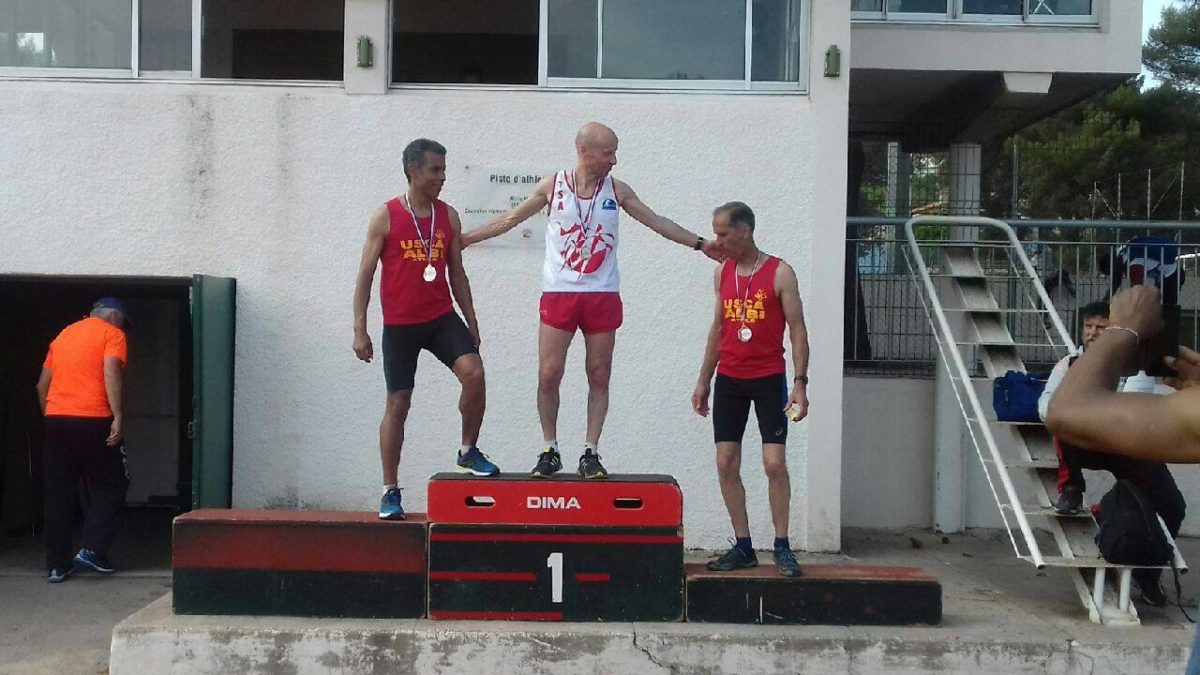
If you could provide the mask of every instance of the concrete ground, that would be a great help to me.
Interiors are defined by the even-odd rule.
[[[0,534],[0,674],[61,675],[95,675],[108,672],[109,650],[113,626],[118,622],[170,590],[169,511],[126,511],[122,534],[115,542],[111,557],[120,570],[110,577],[78,572],[64,584],[52,585],[45,581],[44,552],[41,541],[27,533],[11,535]]]
[[[1180,672],[1172,668],[1184,660],[1194,631],[1176,607],[1156,608],[1138,605],[1144,625],[1132,628],[1107,628],[1089,622],[1064,572],[1040,572],[1014,557],[1006,535],[991,531],[974,531],[944,538],[927,531],[848,531],[844,534],[844,554],[801,556],[810,561],[916,566],[936,574],[943,583],[944,621],[941,627],[903,628],[777,627],[659,624],[569,625],[561,628],[578,639],[593,632],[611,638],[628,626],[643,633],[637,648],[644,651],[653,643],[666,654],[685,654],[697,638],[713,644],[714,637],[737,641],[742,634],[754,642],[770,637],[776,652],[809,655],[814,645],[837,644],[844,654],[837,659],[812,662],[812,666],[846,663],[846,671],[860,669],[853,664],[856,649],[890,649],[897,652],[885,658],[899,659],[904,649],[930,660],[912,672],[959,662],[933,659],[937,650],[960,650],[985,672],[1018,672],[1017,660],[1032,672]],[[59,586],[48,585],[43,578],[40,544],[6,539],[0,557],[0,673],[106,673],[113,626],[168,591],[171,579],[159,544],[147,545],[110,579],[82,574]],[[244,629],[279,631],[322,627],[342,635],[392,633],[428,634],[443,642],[449,634],[482,635],[501,640],[507,634],[557,630],[555,626],[458,622],[308,621],[298,619],[181,617],[171,628],[217,626],[230,633]],[[1181,540],[1181,551],[1199,570],[1183,577],[1184,602],[1200,593],[1200,539]],[[169,598],[144,611],[131,623],[178,619],[169,615]],[[769,661],[743,672],[770,672]],[[978,645],[993,645],[997,651],[990,655]],[[242,660],[246,672],[261,672]],[[525,672],[542,672],[542,668],[525,666]]]

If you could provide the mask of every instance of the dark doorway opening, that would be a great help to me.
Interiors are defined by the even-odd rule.
[[[191,505],[193,451],[188,429],[192,414],[193,372],[191,278],[16,276],[0,276],[0,532],[0,566],[41,566],[43,424],[34,388],[50,341],[67,325],[87,315],[97,297],[114,296],[123,299],[136,326],[126,332],[130,355],[124,378],[125,433],[131,482],[126,499],[127,506],[113,552],[113,559],[123,570],[170,567],[170,520]],[[81,490],[81,500],[86,498],[86,487]]]

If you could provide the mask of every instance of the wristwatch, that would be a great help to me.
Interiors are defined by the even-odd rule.
[[[692,248],[697,251],[701,250],[705,240],[703,237],[698,237],[696,242]]]
[[[794,377],[794,381],[800,382],[806,385],[809,383],[809,379],[807,375],[798,375]]]

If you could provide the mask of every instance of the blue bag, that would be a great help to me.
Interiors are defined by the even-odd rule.
[[[1014,422],[1039,422],[1038,400],[1046,386],[1047,376],[1010,370],[993,381],[993,408],[998,420]]]

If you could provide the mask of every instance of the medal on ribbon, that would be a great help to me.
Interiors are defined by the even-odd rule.
[[[405,207],[413,221],[414,227],[426,256],[427,264],[423,271],[422,277],[425,282],[431,283],[437,279],[437,269],[432,265],[433,258],[432,254],[436,229],[436,209],[431,202],[431,221],[428,242],[421,232],[415,211],[411,207],[406,193],[404,199]]]

